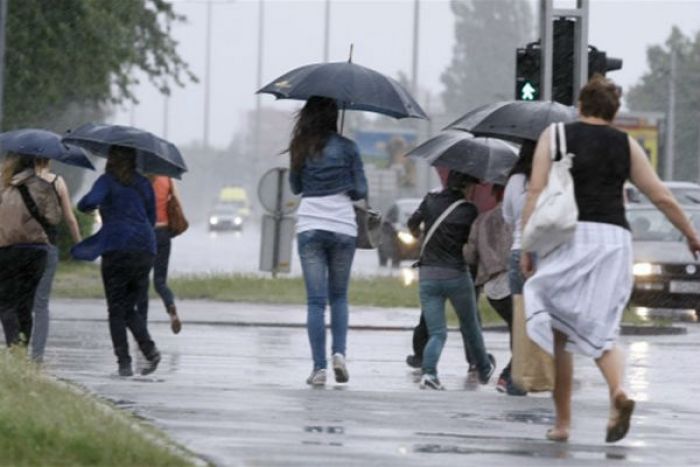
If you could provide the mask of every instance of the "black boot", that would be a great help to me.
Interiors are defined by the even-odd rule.
[[[141,375],[147,375],[155,372],[161,359],[161,354],[155,349],[152,354],[147,358],[147,364],[141,371]]]

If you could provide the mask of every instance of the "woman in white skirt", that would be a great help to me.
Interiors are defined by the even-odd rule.
[[[612,81],[596,75],[582,88],[579,99],[579,121],[565,125],[567,148],[574,156],[571,170],[579,213],[577,228],[573,238],[539,260],[536,272],[529,254],[522,254],[521,265],[524,274],[530,277],[524,288],[528,336],[543,348],[554,354],[556,375],[553,395],[556,414],[555,426],[547,432],[547,439],[565,442],[569,437],[573,367],[572,351],[594,358],[608,385],[610,398],[610,413],[605,441],[614,442],[623,438],[628,431],[634,404],[622,387],[624,368],[623,357],[616,345],[622,313],[629,299],[633,284],[633,260],[631,239],[623,201],[623,185],[628,178],[657,206],[686,238],[692,255],[700,253],[700,239],[677,202],[653,170],[643,150],[635,140],[610,126],[620,105],[619,90]],[[522,225],[526,224],[535,207],[539,195],[547,184],[550,165],[549,129],[541,135],[536,149]]]

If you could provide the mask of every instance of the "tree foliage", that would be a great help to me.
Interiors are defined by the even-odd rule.
[[[139,82],[134,73],[140,69],[164,94],[169,92],[168,81],[182,85],[184,80],[195,79],[176,50],[177,42],[170,36],[171,24],[185,19],[175,13],[170,3],[164,0],[21,0],[8,2],[8,15],[6,27],[6,51],[3,128],[41,127],[62,131],[85,120],[102,117],[111,105],[133,97],[131,87]]]
[[[668,108],[671,50],[676,52],[676,75],[675,86],[676,100],[675,123],[675,175],[680,179],[697,181],[700,170],[700,31],[693,37],[686,36],[677,27],[673,27],[668,39],[664,45],[655,45],[648,48],[647,53],[648,70],[641,78],[638,83],[629,89],[626,96],[628,108],[634,111],[644,111],[667,112]]]
[[[476,106],[496,101],[513,99],[515,70],[515,50],[534,39],[533,15],[529,4],[522,0],[452,0],[451,7],[456,19],[455,28],[455,41],[452,62],[440,77],[446,88],[442,96],[447,112],[453,116],[457,116]]]

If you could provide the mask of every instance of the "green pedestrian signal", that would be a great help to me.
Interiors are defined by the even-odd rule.
[[[524,100],[531,101],[536,100],[536,95],[537,89],[527,80],[522,86],[520,90],[520,100]]]

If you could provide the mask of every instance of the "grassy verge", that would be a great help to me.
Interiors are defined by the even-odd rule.
[[[192,465],[168,447],[164,436],[127,415],[46,377],[33,365],[27,362],[25,358],[4,350],[0,354],[0,449],[3,465],[67,465],[76,466],[89,465],[112,466],[134,465],[153,466],[181,466]]]
[[[218,274],[214,275],[190,275],[174,277],[168,281],[178,297],[182,299],[198,299],[229,302],[241,302],[283,304],[304,304],[306,299],[303,279],[299,277],[282,277],[275,279],[257,276],[233,274]],[[351,279],[349,294],[349,302],[357,306],[419,308],[418,288],[415,282],[406,287],[400,277],[360,277]],[[54,285],[53,293],[55,297],[70,298],[103,298],[104,294],[99,269],[94,263],[61,262],[59,266]],[[482,295],[479,305],[483,324],[504,324]],[[665,325],[670,323],[664,320],[647,321],[627,308],[623,316],[623,323],[636,325],[645,324]],[[449,313],[450,323],[456,323],[455,313]]]

